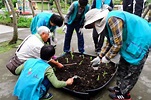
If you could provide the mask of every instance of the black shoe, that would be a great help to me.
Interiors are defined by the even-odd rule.
[[[116,86],[114,87],[110,87],[107,89],[111,92],[119,92],[120,89]]]
[[[126,94],[127,95],[123,95],[120,93],[121,94],[117,93],[119,94],[114,93],[110,93],[109,96],[111,99],[116,100],[131,100],[131,98],[130,93]]]

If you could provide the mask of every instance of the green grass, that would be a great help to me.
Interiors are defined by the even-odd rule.
[[[43,10],[48,10],[48,3],[43,3]],[[41,10],[42,8],[42,7],[41,3],[37,3],[38,10]]]
[[[56,33],[60,34],[64,34],[63,29],[61,28],[57,28],[56,31]]]
[[[9,46],[9,41],[4,42],[0,43],[0,54],[8,51],[14,48],[17,48],[22,41],[23,40],[18,40],[16,44],[10,45]]]

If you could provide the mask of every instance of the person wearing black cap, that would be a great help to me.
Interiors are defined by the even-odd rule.
[[[77,1],[76,1],[72,3],[66,16],[65,17],[65,25],[63,29],[63,30],[65,33],[64,49],[63,49],[65,53],[70,52],[70,44],[72,36],[74,30],[74,28],[77,34],[78,40],[78,48],[79,52],[83,54],[85,50],[84,49],[84,40],[83,35],[81,30],[83,26],[84,22],[85,14],[90,8],[90,6],[88,4],[88,0],[79,0]]]

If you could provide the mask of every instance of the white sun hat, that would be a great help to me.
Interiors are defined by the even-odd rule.
[[[89,11],[85,14],[85,22],[84,27],[86,27],[88,25],[93,23],[94,21],[95,23],[95,27],[98,33],[101,33],[104,28],[106,24],[106,19],[109,12],[109,10],[107,9],[95,9],[97,8],[93,9]],[[101,19],[103,20],[100,20]]]

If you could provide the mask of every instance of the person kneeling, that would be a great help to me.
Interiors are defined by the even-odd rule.
[[[15,86],[13,95],[18,97],[19,100],[33,100],[46,99],[50,99],[53,97],[51,93],[48,93],[48,91],[51,85],[52,85],[56,88],[60,88],[68,85],[72,85],[73,81],[73,78],[70,78],[66,81],[59,81],[55,75],[55,74],[52,67],[46,62],[55,54],[55,50],[53,46],[51,45],[47,46],[43,46],[41,49],[40,54],[40,59],[31,58],[24,62],[24,64],[20,65],[15,71],[15,72],[18,76],[20,73],[20,75],[17,81]]]

